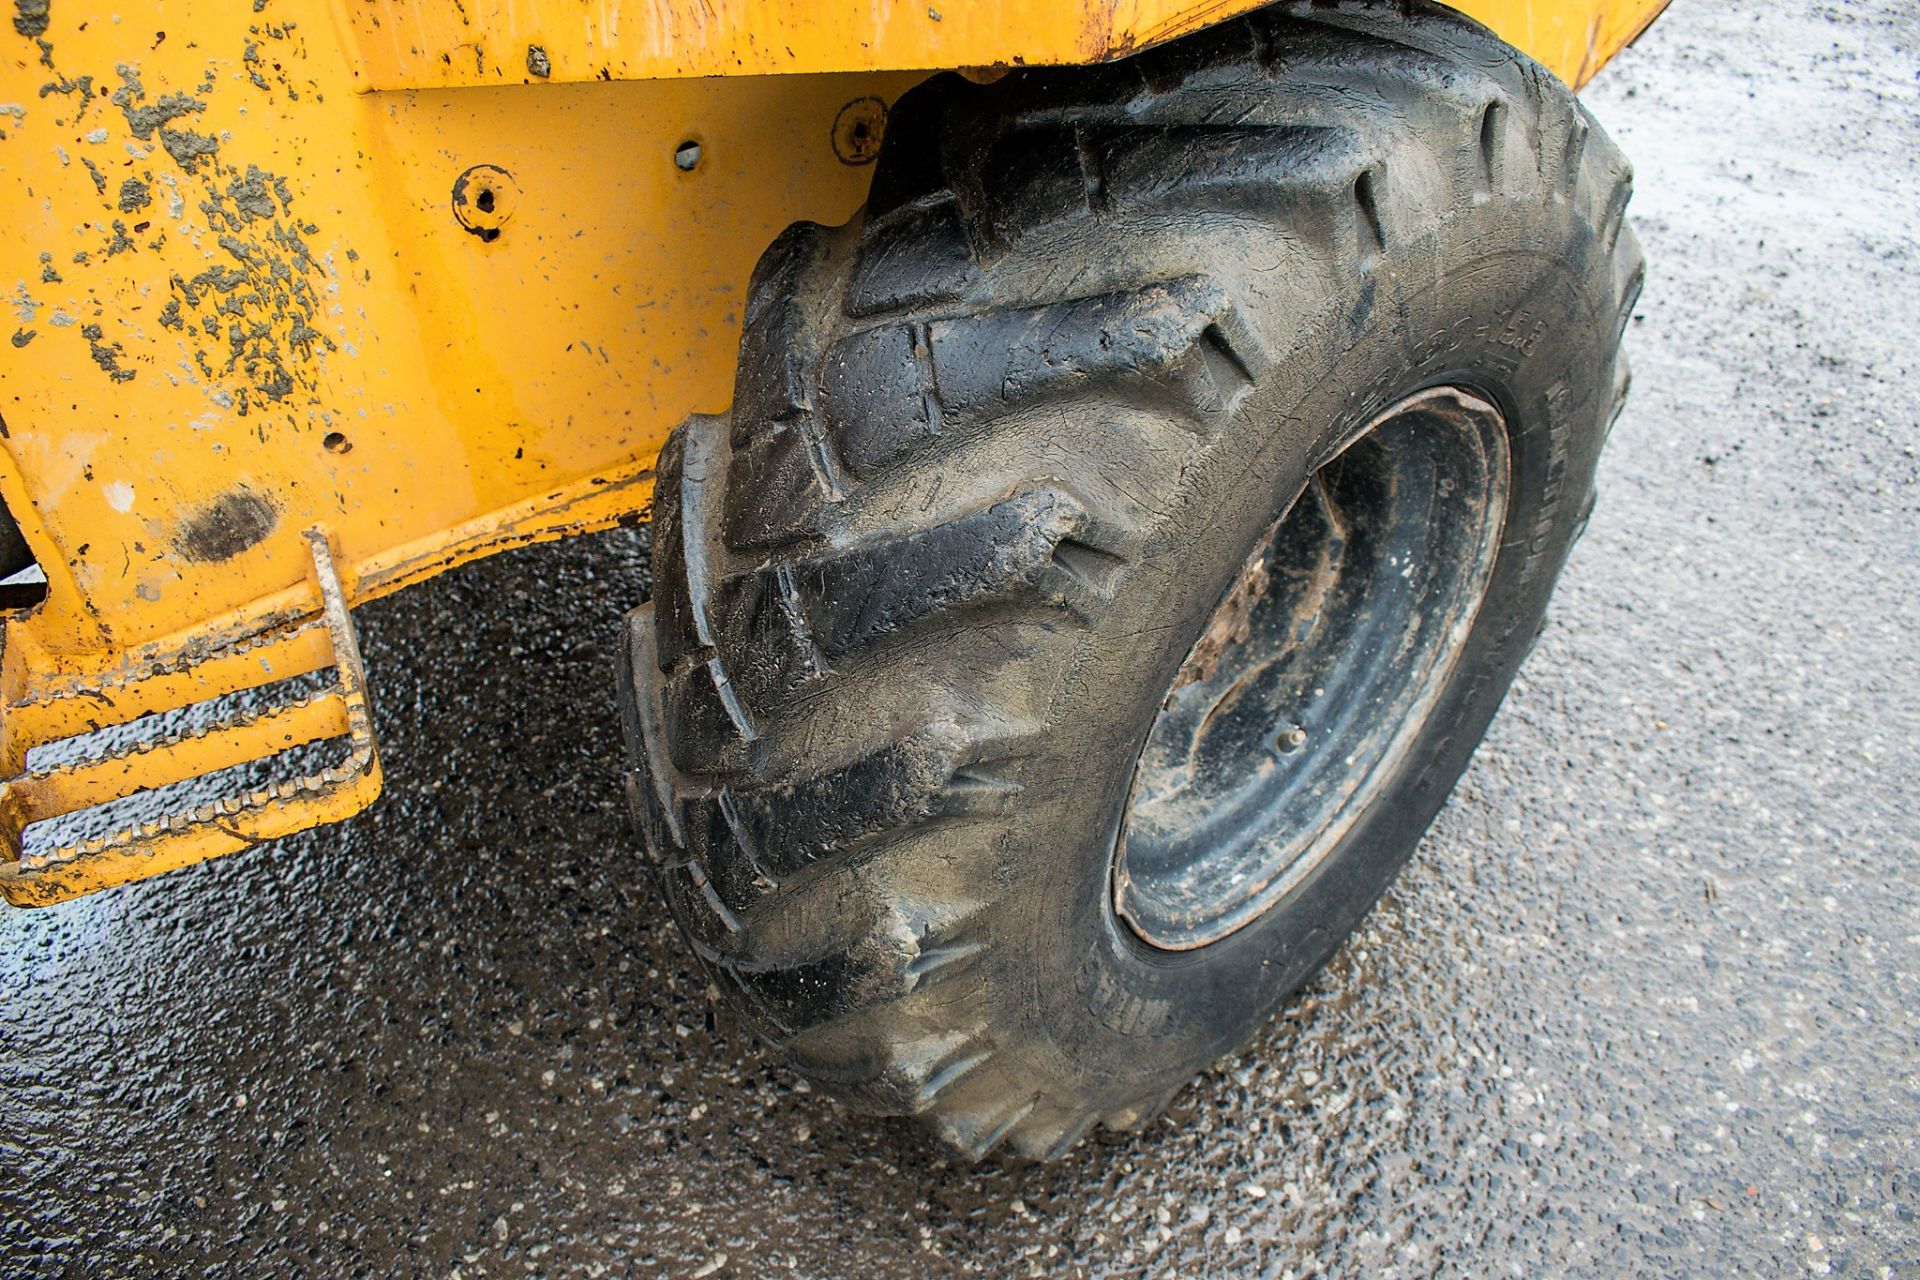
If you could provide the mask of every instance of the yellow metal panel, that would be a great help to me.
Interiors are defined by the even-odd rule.
[[[365,88],[446,87],[552,80],[641,79],[1081,63],[1098,61],[1196,29],[1258,6],[1260,0],[892,0],[809,4],[778,0],[658,0],[638,5],[552,0],[365,0],[342,7],[356,53],[356,76]]]
[[[10,630],[8,658],[74,674],[180,649],[209,623],[230,634],[259,624],[305,580],[299,529],[321,522],[336,530],[350,592],[391,588],[476,554],[645,511],[647,466],[668,430],[690,412],[727,406],[741,292],[759,250],[792,219],[844,220],[861,200],[869,171],[836,156],[831,125],[843,105],[863,97],[890,100],[917,77],[825,77],[358,94],[327,8],[278,0],[267,11],[205,1],[129,8],[115,24],[57,4],[39,45],[12,37],[0,75],[0,189],[15,191],[0,238],[0,287],[10,307],[0,485],[52,580],[46,605]],[[456,181],[482,164],[506,171],[506,220],[492,240],[469,233],[451,207]],[[675,167],[675,146],[691,138],[704,144],[693,172]],[[555,521],[552,504],[592,508]]]
[[[1048,4],[1025,0],[883,0],[814,4],[777,0],[653,0],[643,5],[571,0],[360,0],[341,9],[354,54],[356,84],[373,89],[521,84],[543,80],[580,81],[1090,63],[1112,59],[1256,8],[1260,0],[1081,0]],[[1455,7],[1482,21],[1573,84],[1583,82],[1652,19],[1667,0],[1461,0]]]
[[[1670,0],[1455,0],[1453,6],[1491,28],[1510,44],[1526,52],[1576,89],[1585,85],[1617,53],[1641,33],[1656,18]]]
[[[8,670],[82,674],[181,650],[211,628],[225,638],[273,621],[304,578],[297,530],[318,522],[337,530],[349,593],[385,590],[502,546],[597,526],[644,507],[645,470],[665,433],[687,413],[726,407],[743,284],[760,247],[795,218],[841,221],[860,201],[869,170],[835,153],[832,121],[854,99],[897,97],[913,72],[355,93],[355,84],[509,79],[512,69],[452,55],[479,30],[498,47],[535,31],[551,77],[613,72],[587,52],[621,50],[620,74],[1106,57],[1245,9],[1245,4],[1145,0],[1068,7],[981,3],[934,20],[921,5],[807,6],[719,0],[586,10],[570,0],[360,2],[273,0],[264,12],[212,0],[148,1],[107,22],[56,4],[44,29],[15,37],[0,68],[0,180],[19,193],[0,236],[0,285],[14,314],[1,409],[0,494],[19,518],[51,581],[48,603],[9,630]],[[1573,76],[1594,65],[1650,15],[1658,0],[1471,0],[1464,6]],[[501,174],[488,228],[454,205],[454,188],[472,171]],[[684,173],[671,158],[683,140],[701,143],[701,164]],[[552,500],[596,505],[592,520],[548,512]],[[621,512],[590,487],[621,476]]]

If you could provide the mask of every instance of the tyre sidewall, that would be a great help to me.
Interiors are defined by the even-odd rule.
[[[1611,401],[1617,322],[1588,227],[1558,202],[1512,202],[1469,209],[1399,256],[1427,270],[1357,272],[1344,308],[1353,344],[1308,341],[1270,368],[1160,526],[1161,545],[1122,590],[1129,595],[1088,639],[1057,704],[1052,796],[1030,796],[1041,822],[1004,840],[1003,875],[1031,886],[1022,937],[1005,939],[1003,982],[1024,984],[1036,1042],[1047,1047],[1037,1073],[1066,1075],[1077,1093],[1174,1085],[1242,1042],[1335,951],[1404,864],[1458,779],[1536,634],[1589,491]],[[1306,881],[1256,920],[1227,938],[1191,952],[1148,948],[1113,912],[1110,866],[1134,766],[1163,694],[1242,560],[1331,447],[1385,408],[1426,387],[1459,385],[1497,404],[1507,420],[1510,488],[1498,554],[1470,634],[1429,715],[1372,803]],[[1287,317],[1271,317],[1278,343]]]

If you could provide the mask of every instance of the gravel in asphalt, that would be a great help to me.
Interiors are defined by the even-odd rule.
[[[1549,627],[1465,779],[1400,884],[1325,973],[1247,1050],[1196,1081],[1148,1133],[1097,1138],[1054,1167],[954,1164],[905,1125],[842,1116],[713,1010],[701,976],[646,882],[621,808],[611,677],[616,619],[645,589],[640,538],[624,533],[505,556],[360,611],[388,770],[386,798],[352,823],[55,910],[0,916],[0,1270],[9,1275],[944,1275],[1920,1275],[1920,459],[1919,9],[1908,0],[1815,4],[1681,0],[1587,95],[1639,169],[1634,211],[1651,275],[1629,335],[1638,383],[1603,466],[1601,503],[1563,581]]]

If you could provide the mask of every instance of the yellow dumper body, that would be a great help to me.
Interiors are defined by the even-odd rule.
[[[129,0],[116,14],[60,0],[18,0],[0,39],[0,288],[7,294],[0,401],[0,494],[33,562],[6,580],[0,700],[0,895],[21,906],[57,901],[351,815],[379,793],[379,764],[348,607],[491,552],[647,518],[655,454],[677,422],[728,407],[744,290],[758,254],[791,221],[843,222],[862,203],[891,102],[931,72],[1106,61],[1254,8],[1247,0],[945,0],[834,5],[682,0],[633,7],[576,0]],[[1457,5],[1577,87],[1652,19],[1665,0],[1469,0]],[[34,847],[27,826],[331,737],[347,741],[341,760],[313,773],[85,839]],[[334,686],[262,712],[201,720],[38,768],[33,749],[330,667]]]

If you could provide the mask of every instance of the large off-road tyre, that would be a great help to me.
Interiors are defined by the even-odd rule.
[[[734,410],[676,431],[658,462],[653,601],[630,617],[624,673],[634,762],[629,790],[672,908],[722,990],[816,1084],[858,1110],[917,1115],[962,1152],[1061,1153],[1094,1124],[1135,1127],[1196,1071],[1243,1042],[1332,953],[1402,866],[1467,762],[1541,625],[1551,586],[1590,506],[1596,457],[1626,384],[1617,347],[1642,271],[1624,219],[1629,168],[1561,83],[1470,21],[1434,7],[1396,3],[1274,8],[1107,67],[1017,72],[987,86],[944,75],[904,96],[893,113],[865,211],[841,229],[794,225],[767,252],[750,286]]]

